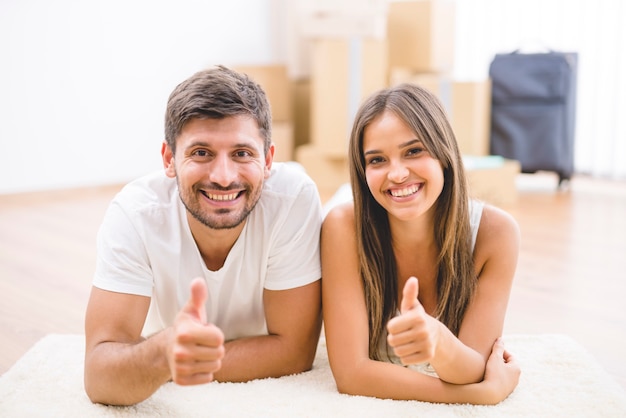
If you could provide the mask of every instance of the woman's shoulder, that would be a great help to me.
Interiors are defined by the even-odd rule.
[[[480,229],[486,230],[493,233],[519,233],[519,227],[516,219],[511,214],[500,208],[489,204],[484,204],[480,225]]]
[[[483,209],[477,236],[476,247],[476,255],[480,258],[495,254],[500,254],[504,251],[518,251],[520,238],[520,231],[519,226],[515,218],[509,213],[502,209],[492,205],[485,204]]]
[[[341,233],[344,233],[348,231],[354,231],[355,227],[355,221],[354,206],[352,201],[347,202],[335,206],[325,216],[322,226],[322,231],[327,230],[337,231]]]

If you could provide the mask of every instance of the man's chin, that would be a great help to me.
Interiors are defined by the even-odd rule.
[[[239,227],[245,220],[248,214],[243,215],[241,214],[234,214],[229,211],[223,211],[220,215],[219,211],[217,214],[210,216],[197,216],[193,214],[194,218],[207,227],[211,229],[220,230],[229,229],[233,229]]]

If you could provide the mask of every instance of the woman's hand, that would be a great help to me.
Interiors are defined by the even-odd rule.
[[[492,404],[496,404],[507,398],[514,390],[518,384],[521,371],[520,367],[516,359],[512,354],[505,350],[502,339],[498,338],[494,344],[491,354],[487,361],[485,374],[483,382],[478,383],[485,391],[487,398],[485,403]]]
[[[387,326],[389,344],[404,365],[419,364],[429,362],[434,357],[439,337],[439,321],[428,315],[418,299],[418,292],[419,286],[417,278],[411,276],[405,284],[400,309],[400,315],[390,320]]]

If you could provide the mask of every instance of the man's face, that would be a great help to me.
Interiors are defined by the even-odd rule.
[[[273,155],[273,145],[267,157],[264,153],[264,142],[255,119],[245,116],[234,116],[221,119],[191,119],[184,127],[176,142],[176,156],[172,155],[168,146],[164,145],[162,152],[167,175],[177,179],[180,197],[188,212],[197,220],[211,229],[228,229],[237,227],[245,220],[260,198],[264,180],[269,176]]]

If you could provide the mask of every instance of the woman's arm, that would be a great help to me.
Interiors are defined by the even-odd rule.
[[[359,274],[354,218],[351,203],[337,208],[328,214],[322,228],[322,290],[324,325],[330,365],[339,391],[348,394],[396,399],[410,399],[433,402],[487,404],[497,403],[510,394],[517,384],[519,376],[519,367],[512,357],[508,363],[504,359],[504,349],[500,344],[494,346],[494,352],[487,367],[486,379],[478,384],[454,385],[395,364],[370,360],[368,355],[369,339],[368,317],[364,299],[363,287]]]
[[[504,320],[519,250],[519,232],[514,219],[504,212],[494,207],[486,206],[481,221],[475,251],[475,263],[478,280],[477,292],[466,312],[458,338],[440,322],[426,313],[418,300],[419,282],[413,278],[406,281],[401,304],[401,314],[388,323],[389,343],[404,364],[417,364],[427,362],[435,369],[441,379],[450,383],[461,384],[478,382],[483,379],[486,363],[495,341],[502,333]]]
[[[478,284],[476,293],[467,310],[460,329],[459,338],[465,345],[472,348],[482,355],[486,361],[491,351],[493,342],[502,335],[507,307],[518,260],[520,237],[519,227],[513,217],[498,208],[486,205],[483,211],[474,253],[475,266],[478,277]]]
[[[427,313],[418,298],[419,283],[416,277],[409,277],[404,286],[399,315],[391,319],[387,325],[388,335],[388,342],[395,354],[404,365],[415,365],[427,363],[436,371],[440,379],[449,383],[460,384],[475,383],[483,380],[486,362],[482,355],[461,341],[442,323]]]

